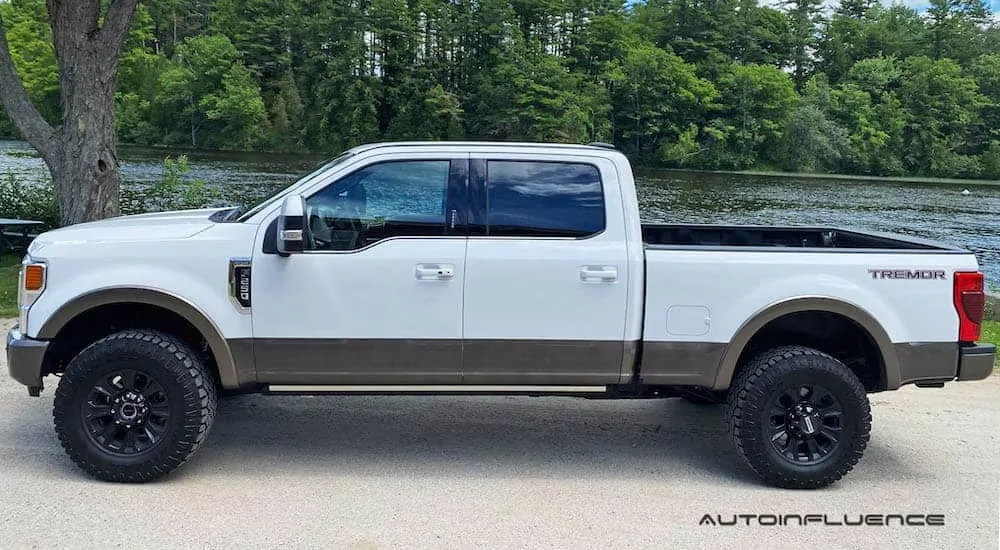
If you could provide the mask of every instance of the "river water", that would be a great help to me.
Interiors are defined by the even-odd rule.
[[[636,173],[643,222],[790,225],[820,225],[892,232],[934,239],[974,251],[991,286],[1000,288],[1000,185],[899,182],[726,174],[638,169]],[[186,152],[191,170],[188,176],[235,190],[231,195],[251,201],[276,191],[317,166],[325,157],[247,153]],[[150,183],[161,177],[163,157],[176,156],[183,151],[123,147],[119,150],[123,182],[127,185]],[[8,172],[28,181],[47,181],[48,173],[38,155],[23,141],[0,141],[0,178]]]

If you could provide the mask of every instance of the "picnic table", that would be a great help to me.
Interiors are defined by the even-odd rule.
[[[44,224],[40,221],[5,218],[0,218],[0,255],[19,248],[9,239],[13,236],[20,236],[26,244],[30,239],[28,232],[30,227]]]

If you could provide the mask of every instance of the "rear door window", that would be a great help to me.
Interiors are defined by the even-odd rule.
[[[488,161],[486,186],[487,214],[487,236],[556,237],[585,238],[602,232],[605,228],[605,206],[602,182],[597,167],[585,163],[527,161],[505,161]]]

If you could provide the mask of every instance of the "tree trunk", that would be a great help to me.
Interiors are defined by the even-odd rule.
[[[67,154],[60,159],[57,164],[50,166],[59,207],[60,219],[64,225],[98,220],[119,215],[119,183],[118,172],[111,163],[104,160],[113,158],[110,147],[93,144],[82,148],[80,157],[75,156],[67,150]],[[97,163],[93,162],[93,158],[98,158]]]
[[[114,98],[117,61],[101,60],[102,49],[84,44],[73,56],[74,71],[61,77],[61,86],[73,90],[73,95],[63,98],[63,130],[60,140],[59,152],[54,159],[53,182],[63,223],[77,223],[113,217],[119,215],[119,186]]]
[[[83,126],[91,130],[64,136],[60,153],[50,166],[62,223],[67,224],[98,220],[119,215],[119,179],[116,155],[116,139],[113,125],[110,132],[93,116],[85,114],[77,118]]]

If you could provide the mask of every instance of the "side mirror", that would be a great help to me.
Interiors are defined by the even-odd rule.
[[[305,201],[301,195],[294,194],[285,197],[282,206],[277,222],[277,233],[276,237],[278,253],[284,256],[293,253],[298,253],[304,251],[305,235]]]

